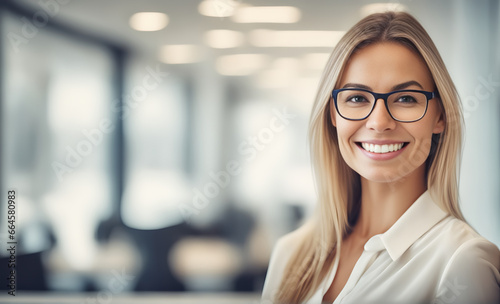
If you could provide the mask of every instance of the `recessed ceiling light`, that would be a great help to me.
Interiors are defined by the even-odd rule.
[[[268,56],[261,54],[236,54],[232,55],[219,56],[216,61],[216,69],[219,73],[223,75],[238,76],[249,75],[261,69],[268,61]]]
[[[202,15],[212,17],[227,17],[232,16],[236,8],[241,4],[237,1],[231,0],[203,0],[198,6],[198,12]]]
[[[250,43],[255,46],[260,47],[328,47],[333,48],[344,34],[344,31],[278,31],[259,29],[261,30],[253,30],[250,34]]]
[[[201,60],[201,52],[198,46],[194,45],[184,44],[182,45],[167,45],[162,47],[160,51],[159,57],[162,62],[169,64],[184,64],[197,62]]]
[[[136,13],[130,17],[129,23],[132,28],[138,31],[156,31],[160,30],[164,28],[168,25],[169,19],[167,15],[163,13],[157,12],[140,12]]]
[[[232,48],[237,47],[242,45],[244,40],[244,36],[241,32],[229,30],[224,30],[220,29],[218,30],[211,30],[206,32],[204,38],[205,41],[210,47],[215,48],[223,49],[228,48]]]
[[[361,13],[363,17],[376,13],[380,13],[388,11],[405,11],[408,9],[403,4],[397,3],[373,3],[371,4],[365,5],[361,7]]]
[[[263,6],[257,7],[248,6],[244,7],[239,7],[231,18],[234,22],[241,23],[295,23],[299,21],[301,17],[301,13],[299,9],[295,7],[291,6]]]

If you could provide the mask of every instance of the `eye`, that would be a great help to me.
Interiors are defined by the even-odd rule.
[[[396,101],[396,102],[403,103],[407,103],[405,104],[411,103],[415,103],[417,102],[416,98],[410,95],[402,95],[404,96],[399,96]]]
[[[364,96],[360,95],[355,95],[353,96],[347,97],[345,101],[347,102],[356,103],[362,103],[367,102],[367,100]]]

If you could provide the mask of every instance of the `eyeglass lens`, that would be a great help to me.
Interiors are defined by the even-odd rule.
[[[402,121],[412,121],[420,119],[425,113],[427,102],[427,98],[425,94],[418,92],[397,92],[387,96],[387,106],[390,113],[394,119]],[[340,91],[337,96],[337,105],[339,113],[344,117],[348,119],[362,119],[367,117],[373,109],[375,101],[375,96],[368,92],[359,90],[346,90],[344,91]]]

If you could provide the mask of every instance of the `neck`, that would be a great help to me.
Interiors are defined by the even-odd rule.
[[[404,213],[427,188],[425,177],[425,167],[423,165],[410,174],[395,182],[385,183],[371,181],[361,177],[361,206],[359,216],[353,228],[352,233],[363,238],[369,238],[374,235],[383,233],[389,229]]]

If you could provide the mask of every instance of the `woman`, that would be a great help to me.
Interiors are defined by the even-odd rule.
[[[479,235],[465,222],[458,205],[458,168],[463,124],[458,95],[439,53],[423,27],[408,13],[387,12],[366,17],[348,31],[335,47],[324,71],[312,113],[310,127],[311,149],[319,202],[315,217],[298,230],[281,238],[273,251],[263,293],[264,303],[496,303],[500,300],[500,252],[496,246]]]

